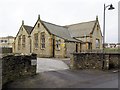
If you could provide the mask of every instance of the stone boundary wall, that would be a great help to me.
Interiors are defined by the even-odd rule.
[[[114,69],[118,69],[120,66],[119,61],[120,53],[73,53],[72,55],[71,53],[70,61],[71,59],[70,68],[73,69],[98,69],[103,70]]]
[[[16,55],[18,56],[14,55],[9,55],[2,58],[2,82],[3,88],[6,83],[7,83],[15,80],[21,78],[28,76],[35,75],[36,73],[37,58],[37,55],[35,54],[31,54],[33,55]]]
[[[8,53],[12,53],[13,51],[13,49],[8,47],[2,47],[1,49],[2,51],[0,52],[4,54]]]

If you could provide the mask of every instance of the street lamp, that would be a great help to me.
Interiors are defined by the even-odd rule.
[[[112,4],[105,6],[105,3],[104,6],[104,12],[103,25],[103,51],[104,53],[105,43],[105,11],[107,7],[109,11],[110,10],[111,10],[115,9]],[[110,8],[108,8],[108,7],[109,7]]]

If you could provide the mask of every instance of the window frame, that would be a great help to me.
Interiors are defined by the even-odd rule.
[[[38,47],[38,33],[35,33],[34,36],[34,48],[37,49]]]
[[[24,35],[22,35],[22,47],[25,48],[26,46],[26,36]]]
[[[18,50],[22,49],[21,48],[21,36],[22,35],[18,36]]]
[[[56,50],[60,50],[61,49],[60,44],[61,46],[61,40],[59,39],[57,40],[56,40],[55,44]]]
[[[100,39],[96,39],[95,44],[96,44],[96,48],[100,48]]]
[[[38,23],[37,27],[39,28],[40,27],[40,23]]]
[[[41,32],[40,38],[41,42],[39,43],[41,43],[41,47],[39,48],[44,49],[45,49],[45,32]]]

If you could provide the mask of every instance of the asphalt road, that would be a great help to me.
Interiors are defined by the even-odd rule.
[[[63,71],[51,71],[39,73],[38,75],[24,79],[18,80],[12,83],[11,83],[6,87],[11,88],[118,88],[118,77],[117,73],[104,72],[100,71],[91,71],[87,70],[77,71],[65,70],[61,70]]]
[[[18,80],[7,85],[6,88],[118,88],[118,73],[114,73],[111,71],[106,71],[90,70],[71,70],[67,67],[65,63],[63,63],[60,61],[57,62],[57,60],[50,63],[47,63],[52,60],[45,59],[43,60],[43,58],[39,60],[42,60],[44,62],[46,62],[45,66],[42,67],[45,67],[38,70],[38,74],[35,76],[29,77],[24,79]],[[40,61],[37,68],[39,68],[41,65]],[[42,64],[43,65],[45,63],[42,63]],[[57,68],[55,67],[58,66]],[[48,69],[45,69],[46,68]],[[39,71],[40,70],[42,71]]]

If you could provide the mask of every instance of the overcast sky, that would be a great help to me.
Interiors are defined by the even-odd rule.
[[[38,14],[40,14],[41,19],[45,21],[53,23],[59,25],[66,25],[83,22],[95,20],[96,19],[96,15],[98,15],[99,22],[101,27],[102,32],[103,30],[103,14],[104,2],[106,6],[112,3],[115,8],[114,10],[107,10],[106,8],[106,42],[118,42],[118,1],[120,0],[1,0],[0,3],[0,37],[3,36],[8,36],[8,35],[12,36],[16,36],[17,33],[21,25],[23,19],[26,25],[34,26],[35,23],[38,17]]]

